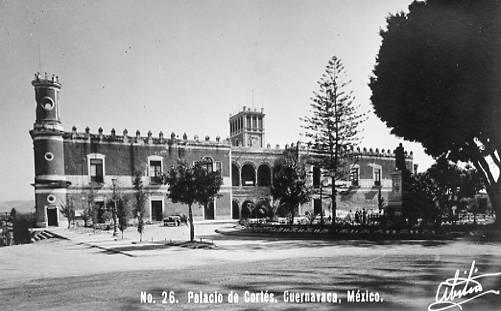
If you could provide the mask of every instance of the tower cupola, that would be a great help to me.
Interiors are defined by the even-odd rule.
[[[263,148],[265,144],[264,134],[265,136],[264,119],[265,115],[263,109],[252,109],[244,106],[242,110],[236,114],[230,116],[229,120],[230,132],[230,138],[232,146],[236,146],[258,148]]]
[[[60,96],[61,84],[58,77],[53,74],[50,78],[47,73],[43,76],[39,73],[35,73],[35,79],[31,82],[35,89],[36,109],[36,120],[34,125],[34,129],[39,129],[41,128],[59,130],[64,130],[61,124],[60,107]]]

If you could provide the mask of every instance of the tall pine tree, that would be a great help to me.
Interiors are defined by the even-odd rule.
[[[355,105],[353,93],[349,88],[351,81],[347,79],[344,67],[340,59],[334,55],[329,61],[323,74],[318,82],[318,89],[313,94],[310,113],[311,115],[302,119],[304,123],[305,135],[311,145],[313,150],[320,158],[319,166],[328,172],[331,181],[332,223],[335,229],[336,209],[336,181],[346,177],[349,167],[348,158],[352,155],[351,151],[358,142],[359,126],[365,119],[365,114],[358,112],[359,105]]]

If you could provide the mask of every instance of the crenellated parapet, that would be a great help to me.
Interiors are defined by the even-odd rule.
[[[278,143],[274,146],[267,144],[266,148],[257,148],[241,146],[232,146],[232,149],[238,151],[258,152],[271,153],[282,152],[288,150],[298,151],[298,150],[302,153],[319,153],[315,147],[310,144],[300,143],[302,142],[296,143],[293,142],[282,147]],[[367,157],[394,158],[395,156],[395,151],[390,148],[385,149],[360,147],[349,149],[348,152],[351,155]],[[411,151],[409,152],[405,151],[405,158],[412,160],[413,158],[413,152]]]
[[[347,154],[358,156],[368,157],[391,158],[395,158],[395,149],[387,148],[388,149],[381,148],[383,149],[375,148],[357,147],[346,150]],[[304,152],[319,153],[318,149],[320,149],[318,146],[316,147],[311,144],[307,144],[299,142],[295,144],[293,143],[285,145],[285,149],[288,150],[292,149],[295,150],[299,150],[304,153]],[[404,153],[405,158],[411,160],[413,159],[413,151],[407,152],[406,150]]]
[[[358,147],[349,151],[352,153],[358,155],[366,156],[379,157],[388,157],[392,158],[395,157],[395,150],[389,149],[391,148],[384,149],[374,148],[376,149],[370,148],[368,149],[364,147],[362,148]],[[411,151],[409,152],[405,151],[405,158],[409,159],[413,159],[413,152]]]
[[[102,127],[99,128],[97,133],[91,133],[90,128],[87,126],[83,132],[78,131],[77,127],[73,125],[71,132],[64,132],[63,138],[66,140],[102,143],[118,143],[127,144],[150,145],[184,145],[188,146],[195,145],[214,145],[224,147],[229,147],[230,145],[229,139],[222,140],[218,135],[215,140],[211,140],[210,136],[206,136],[202,140],[198,135],[194,135],[193,139],[189,139],[186,133],[181,136],[172,132],[167,138],[161,130],[155,137],[150,129],[145,136],[141,134],[140,130],[136,130],[132,136],[127,129],[122,130],[122,135],[117,135],[117,131],[113,127],[109,133],[105,133]]]

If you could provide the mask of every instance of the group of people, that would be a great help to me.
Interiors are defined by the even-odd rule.
[[[373,209],[366,210],[365,207],[361,209],[357,208],[354,213],[352,209],[348,213],[345,218],[345,221],[351,224],[362,225],[367,225],[372,222],[376,219],[380,219],[383,215],[383,211],[381,210],[377,211]]]

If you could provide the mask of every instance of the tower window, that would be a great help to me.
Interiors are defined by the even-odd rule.
[[[46,152],[44,156],[44,158],[48,161],[52,161],[54,158],[54,154],[50,152]]]
[[[51,194],[47,196],[47,202],[51,204],[54,204],[56,201],[56,197],[52,194]]]
[[[90,177],[92,182],[103,183],[104,180],[103,175],[104,177],[103,166],[103,159],[90,159]]]
[[[42,108],[48,111],[52,110],[54,108],[55,104],[52,98],[50,97],[46,96],[42,99],[41,104]]]

